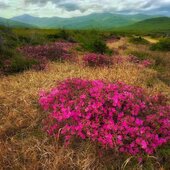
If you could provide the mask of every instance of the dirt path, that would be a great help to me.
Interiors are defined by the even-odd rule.
[[[146,37],[142,37],[151,43],[153,43],[153,44],[158,42],[160,40],[152,38],[148,36],[144,36]]]

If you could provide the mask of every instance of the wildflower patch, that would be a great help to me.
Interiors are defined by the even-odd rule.
[[[116,149],[121,152],[133,155],[153,154],[158,147],[170,141],[170,108],[165,97],[161,95],[149,96],[143,89],[125,84],[120,82],[116,83],[110,83],[99,80],[68,79],[67,79],[54,88],[49,92],[41,92],[39,102],[43,109],[49,112],[49,116],[44,122],[44,127],[50,136],[51,135],[57,137],[59,133],[63,138],[67,146],[70,142],[70,141],[76,138],[80,138],[83,140],[89,139],[94,142],[107,149]]]

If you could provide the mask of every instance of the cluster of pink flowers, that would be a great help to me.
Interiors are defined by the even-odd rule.
[[[99,80],[67,79],[54,88],[49,92],[41,92],[39,102],[43,109],[51,114],[44,120],[44,127],[50,135],[57,137],[59,136],[64,138],[66,146],[73,138],[89,139],[94,142],[107,149],[115,149],[121,152],[134,155],[151,154],[156,150],[156,148],[170,141],[170,107],[167,103],[167,99],[161,95],[149,96],[143,89],[125,84],[120,82],[114,83],[109,83]]]
[[[153,62],[151,60],[147,59],[144,59],[146,60],[142,60],[139,64],[142,66],[140,67],[145,67],[143,68],[148,67],[149,67],[153,65]]]
[[[129,62],[135,63],[139,65],[140,66],[144,67],[148,67],[152,65],[154,63],[152,61],[148,59],[140,60],[135,56],[131,55],[129,56],[127,57],[129,58],[127,58]]]
[[[143,60],[139,60],[136,56],[130,55],[128,56],[114,56],[113,58],[113,62],[119,64],[125,62],[130,62],[136,64],[141,67],[149,67],[154,64],[153,63],[151,60],[147,59]]]
[[[143,68],[151,66],[153,63],[152,61],[148,59],[144,60],[140,60],[136,57],[132,55],[126,56],[122,56],[118,55],[110,57],[111,56],[103,55],[94,53],[90,53],[85,55],[84,54],[83,61],[86,66],[96,67],[94,66],[108,66],[114,64],[120,64],[126,62],[130,62],[136,64],[140,67]]]
[[[60,61],[71,60],[73,59],[73,55],[69,51],[69,49],[73,47],[73,45],[72,43],[58,42],[54,42],[56,43],[47,44],[47,45],[29,46],[25,46],[18,49],[21,53],[25,55],[28,59],[32,59],[36,60],[38,64],[35,65],[35,68],[42,69],[44,69],[46,67],[49,60],[54,61]]]
[[[86,66],[94,67],[97,66],[108,66],[112,64],[112,60],[111,57],[110,57],[106,55],[99,54],[93,53],[89,53],[85,55],[84,54],[83,61]]]

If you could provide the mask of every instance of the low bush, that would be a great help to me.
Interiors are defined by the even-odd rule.
[[[139,67],[143,67],[143,68],[152,66],[154,64],[153,60],[148,59],[140,60],[135,56],[133,55],[124,56],[116,55],[118,56],[114,56],[113,61],[114,64],[121,64],[127,62],[133,63],[137,65]]]
[[[0,71],[4,73],[4,74],[15,73],[21,72],[23,71],[31,68],[38,63],[35,60],[27,59],[24,57],[20,55],[17,55],[13,57],[14,58],[4,60],[2,63]]]
[[[170,115],[169,113],[170,107],[167,103],[167,99],[161,95],[149,96],[143,89],[121,83],[107,83],[100,80],[96,80],[68,79],[58,84],[58,86],[54,88],[49,92],[41,92],[39,102],[43,109],[50,113],[48,117],[44,122],[44,128],[48,133],[56,138],[60,136],[64,141],[67,146],[72,141],[77,138],[84,140],[89,139],[105,149],[114,149],[120,152],[128,154],[141,156],[147,154],[153,154],[158,147],[169,142],[170,140],[170,123],[169,125]]]
[[[94,53],[90,53],[85,55],[84,54],[83,61],[86,66],[94,67],[97,66],[108,66],[112,64],[112,58],[110,56],[99,54]]]
[[[22,53],[22,54],[26,56],[26,58],[35,60],[37,63],[35,68],[39,70],[40,68],[40,70],[45,68],[49,60],[50,61],[60,61],[62,62],[66,60],[73,60],[73,56],[74,57],[69,50],[73,45],[72,43],[57,42],[55,43],[47,44],[47,45],[29,46],[25,46],[18,49],[18,51]]]
[[[37,63],[35,61],[34,59],[28,59],[24,57],[19,53],[18,53],[16,49],[19,44],[17,36],[10,30],[5,29],[0,32],[1,33],[0,40],[0,72],[3,74],[15,73],[18,72],[23,71],[30,68]]]
[[[138,64],[144,67],[148,67],[155,64],[155,61],[151,55],[145,52],[139,51],[131,51],[127,53],[129,54],[128,61],[130,62]]]
[[[88,40],[85,42],[84,42],[81,44],[84,49],[91,52],[98,53],[102,54],[107,53],[108,48],[107,47],[105,42],[99,39],[96,39],[92,40]]]
[[[51,34],[47,35],[47,38],[51,41],[56,41],[57,39],[60,40],[64,40],[68,42],[75,43],[76,43],[75,37],[71,34],[72,32],[71,31],[60,29],[62,30],[60,30],[56,33],[55,34]]]
[[[154,51],[170,51],[170,38],[164,38],[166,39],[162,39],[157,43],[152,45],[150,49]]]
[[[150,44],[148,43],[150,42],[145,39],[139,36],[140,37],[133,37],[129,38],[129,42],[135,44],[141,44],[145,45],[146,44]]]
[[[136,57],[140,60],[145,60],[150,58],[150,54],[146,53],[148,52],[138,51],[130,51],[127,53]]]
[[[24,57],[20,54],[14,49],[8,48],[10,47],[2,46],[4,47],[0,48],[0,72],[4,74],[14,73],[18,72],[23,71],[30,68],[36,63],[34,59],[28,59]]]

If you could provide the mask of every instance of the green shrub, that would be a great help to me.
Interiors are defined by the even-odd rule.
[[[152,45],[150,49],[154,51],[170,51],[170,38],[164,38],[166,39],[162,39],[157,43]]]
[[[59,38],[61,38],[65,40],[67,40],[69,38],[69,34],[66,30],[62,29],[62,31],[61,29],[58,35],[59,35]]]
[[[33,60],[27,59],[19,53],[16,49],[19,45],[26,43],[30,43],[30,38],[26,37],[23,36],[19,37],[16,35],[10,30],[5,30],[1,31],[0,42],[0,72],[7,74],[10,73],[14,73],[23,71],[30,68],[31,66],[36,64],[37,63]],[[22,41],[24,40],[25,42]]]
[[[23,56],[17,55],[19,56],[14,56],[16,57],[12,58],[11,62],[11,66],[9,72],[13,72],[11,73],[15,72],[15,73],[24,71],[25,70],[30,69],[32,66],[33,65],[37,64],[37,62],[33,60],[29,60],[23,57]]]
[[[140,60],[145,60],[150,58],[150,54],[146,53],[147,52],[137,51],[129,51],[128,54],[135,56]]]
[[[75,38],[71,33],[73,32],[66,30],[62,29],[60,30],[58,31],[60,32],[53,34],[51,34],[47,35],[47,38],[52,41],[56,41],[56,39],[59,39],[74,43],[76,42]]]
[[[19,35],[18,38],[20,42],[20,43],[25,44],[30,44],[31,40],[31,38],[29,36]]]
[[[2,55],[1,53],[0,58],[0,71],[6,74],[13,73],[15,73],[23,71],[28,69],[32,67],[32,65],[36,65],[37,64],[36,61],[29,59],[27,59],[23,56],[15,52],[17,51],[13,50],[9,50],[8,52],[8,50]],[[5,55],[9,53],[11,55]]]
[[[95,39],[89,40],[88,40],[81,43],[81,44],[83,48],[84,49],[91,52],[96,53],[98,53],[103,54],[108,52],[108,48],[105,42],[102,40],[98,38]]]
[[[145,39],[139,36],[140,37],[133,37],[129,38],[129,42],[135,44],[144,44],[142,45],[150,44],[148,43],[150,42]]]
[[[91,45],[91,50],[94,52],[101,53],[102,54],[106,52],[107,51],[107,47],[105,42],[99,39],[94,40],[90,45]]]

